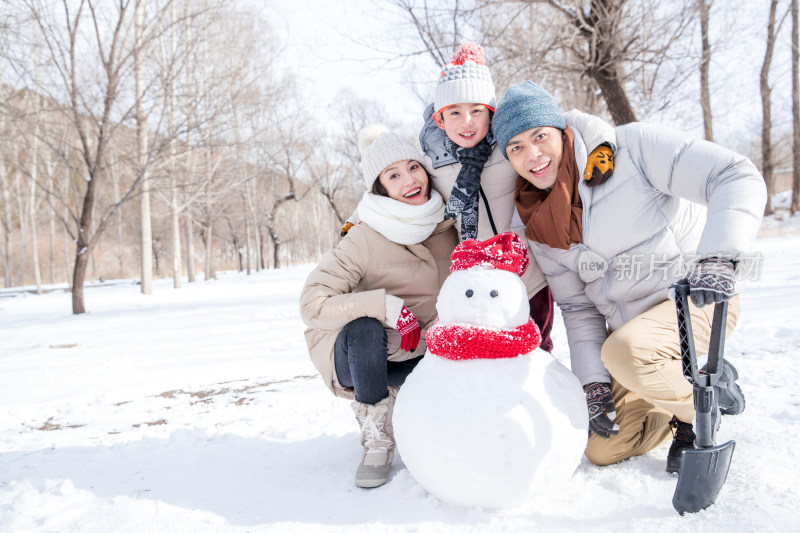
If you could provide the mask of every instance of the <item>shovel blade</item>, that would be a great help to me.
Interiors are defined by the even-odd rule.
[[[674,508],[681,514],[698,512],[714,504],[717,496],[726,479],[735,445],[733,440],[726,443],[708,448],[684,450],[676,489],[672,500]]]

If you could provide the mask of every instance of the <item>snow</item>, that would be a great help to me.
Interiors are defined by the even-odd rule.
[[[754,248],[765,256],[759,280],[750,282],[742,296],[743,319],[726,345],[726,355],[737,365],[748,406],[744,414],[723,419],[717,442],[737,441],[730,472],[714,506],[695,515],[679,516],[670,505],[676,479],[663,472],[668,443],[645,455],[608,467],[595,467],[584,459],[567,486],[503,510],[453,507],[426,493],[396,456],[390,481],[380,489],[358,489],[352,479],[360,454],[357,426],[347,401],[331,396],[308,360],[298,308],[298,294],[311,266],[245,274],[223,273],[217,281],[192,283],[177,291],[170,280],[156,280],[153,295],[144,297],[134,283],[101,284],[85,290],[87,314],[72,316],[70,295],[64,291],[0,298],[0,532],[157,532],[412,531],[430,532],[551,531],[778,532],[795,530],[800,494],[796,456],[800,441],[800,396],[796,384],[800,331],[794,321],[800,292],[800,239],[796,217],[781,223],[770,220]],[[554,332],[556,358],[568,365],[565,331],[559,317]]]
[[[485,349],[489,336],[503,336],[530,320],[526,288],[517,273],[477,266],[453,272],[444,283],[436,302],[439,321],[433,328],[445,328],[438,336],[455,348],[455,354],[443,353],[433,342],[429,331],[428,353],[413,371],[399,391],[393,417],[397,448],[413,478],[439,500],[456,506],[496,508],[514,506],[565,486],[580,464],[587,441],[588,417],[583,391],[576,376],[548,353],[521,341],[512,343],[518,356],[452,360],[448,357],[471,352],[473,347],[458,344],[460,328],[478,329],[477,344]],[[507,255],[515,256],[513,247]]]

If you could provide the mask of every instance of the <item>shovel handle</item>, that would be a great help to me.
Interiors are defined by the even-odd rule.
[[[722,373],[728,302],[724,301],[715,304],[709,343],[708,359],[705,371],[700,371],[697,361],[689,304],[690,286],[687,279],[681,279],[673,285],[676,297],[676,306],[683,372],[686,379],[691,383],[702,387],[715,385]]]
[[[708,360],[705,372],[699,369],[696,355],[689,304],[690,287],[687,280],[683,279],[674,285],[683,372],[684,376],[693,386],[693,397],[697,424],[695,428],[697,448],[712,448],[715,443],[715,431],[713,417],[716,409],[717,399],[714,394],[714,386],[722,374],[727,311],[727,301],[716,303],[713,316],[709,342]]]
[[[688,303],[689,299],[690,287],[688,280],[682,279],[673,285],[675,292],[675,297],[678,325],[678,329],[683,372],[684,377],[693,384],[699,383],[700,374],[697,363],[692,326],[691,317]]]

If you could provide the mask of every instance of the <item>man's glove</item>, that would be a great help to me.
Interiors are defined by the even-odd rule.
[[[734,286],[735,280],[733,263],[728,260],[717,258],[707,258],[693,266],[686,278],[690,286],[690,298],[697,307],[702,307],[707,304],[723,302],[728,300],[734,296]]]
[[[614,169],[614,158],[613,151],[607,143],[604,143],[595,148],[588,157],[584,173],[584,179],[589,187],[600,185],[610,178]]]
[[[407,307],[403,306],[395,328],[401,335],[401,349],[410,352],[414,351],[417,347],[419,343],[421,335],[420,326],[416,317]]]
[[[342,227],[340,231],[340,237],[342,237],[343,238],[354,225],[354,224],[350,222],[346,222]]]
[[[612,422],[616,416],[615,407],[610,383],[593,382],[584,386],[589,416],[589,429],[601,437],[605,438],[609,438],[613,435],[618,434],[620,427]]]

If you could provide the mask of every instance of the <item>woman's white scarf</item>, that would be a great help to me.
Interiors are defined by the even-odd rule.
[[[366,192],[358,205],[357,211],[359,219],[389,240],[404,245],[417,244],[428,238],[433,232],[436,227],[444,218],[444,205],[442,197],[435,189],[431,189],[430,200],[421,205],[411,205],[386,197]]]

